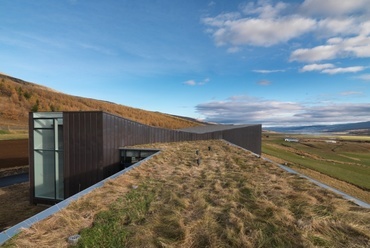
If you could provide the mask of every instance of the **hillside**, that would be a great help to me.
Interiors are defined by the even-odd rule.
[[[138,167],[108,182],[102,187],[91,192],[61,211],[25,230],[4,246],[7,247],[68,247],[67,240],[69,236],[79,233],[82,237],[78,247],[370,247],[370,210],[359,207],[331,192],[321,188],[298,176],[287,173],[273,164],[263,160],[246,151],[221,141],[198,141],[150,145],[146,147],[160,149],[161,153],[146,161]],[[196,161],[198,154],[203,159],[198,167]]]
[[[27,129],[28,123],[28,113],[40,111],[78,111],[99,110],[104,111],[130,119],[147,125],[172,129],[176,129],[202,125],[198,122],[190,119],[156,112],[153,112],[121,105],[110,102],[68,95],[43,86],[21,80],[4,74],[0,74],[0,130],[15,129]]]

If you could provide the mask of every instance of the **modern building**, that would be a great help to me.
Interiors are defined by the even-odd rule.
[[[285,138],[284,141],[289,142],[297,142],[295,143],[299,142],[299,139],[291,138]]]
[[[261,125],[232,125],[208,126],[182,130],[171,130],[162,128],[152,127],[101,111],[78,111],[74,112],[35,112],[29,114],[29,148],[30,170],[30,201],[35,204],[40,203],[51,204],[67,198],[119,171],[133,163],[154,153],[154,150],[140,149],[129,149],[128,146],[155,143],[202,140],[217,139],[222,139],[251,151],[257,154],[261,154]]]

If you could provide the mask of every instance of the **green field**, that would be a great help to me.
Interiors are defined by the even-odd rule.
[[[287,142],[283,139],[287,136],[283,134],[269,134],[263,136],[262,153],[279,158],[285,161],[291,166],[297,166],[309,168],[335,178],[357,186],[366,190],[370,190],[370,142],[364,137],[360,136],[357,140],[355,136],[335,137],[331,135],[330,140],[335,140],[336,143],[328,143],[328,137],[310,136],[297,135],[293,137],[299,139],[299,142]]]
[[[26,130],[9,131],[7,130],[0,130],[0,140],[4,140],[21,139],[27,139],[28,137],[28,131]]]

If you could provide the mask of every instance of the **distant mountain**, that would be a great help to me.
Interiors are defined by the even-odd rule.
[[[266,128],[264,129],[277,132],[288,133],[315,133],[338,132],[344,132],[346,133],[355,134],[370,135],[370,121],[366,121],[368,122],[350,123],[345,124],[325,125],[320,125],[304,126],[282,127],[273,127]]]
[[[136,108],[126,106],[106,101],[99,100],[68,95],[40,85],[32,83],[7,75],[0,73],[0,130],[28,129],[28,113],[42,111],[84,111],[97,110],[104,111],[151,126],[173,129],[178,129],[203,125],[201,122],[188,118],[166,114],[158,112],[148,111]]]

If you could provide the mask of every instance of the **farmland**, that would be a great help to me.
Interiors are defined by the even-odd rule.
[[[287,142],[283,140],[287,135],[274,133],[265,133],[263,139],[263,145],[262,150],[264,156],[269,157],[276,161],[287,165],[295,169],[315,177],[321,181],[346,192],[353,196],[354,190],[362,193],[354,193],[357,197],[368,202],[370,201],[369,195],[370,191],[370,138],[365,136],[361,137],[350,136],[326,137],[302,135],[295,135],[294,137],[299,139],[299,142]]]

